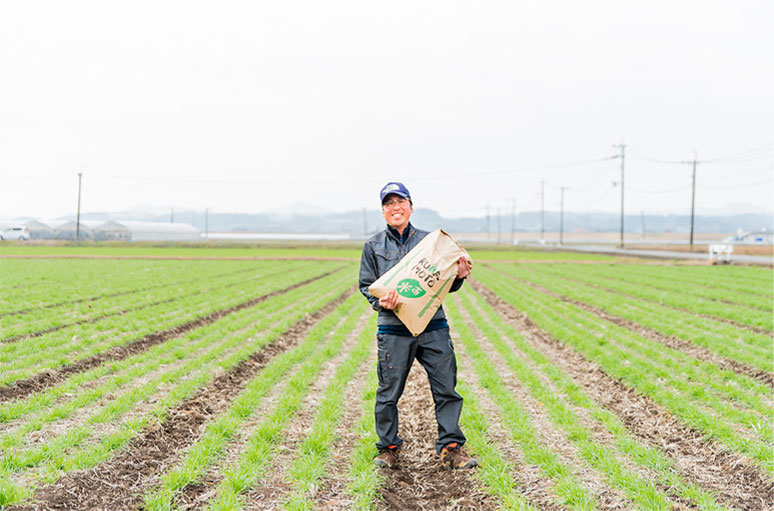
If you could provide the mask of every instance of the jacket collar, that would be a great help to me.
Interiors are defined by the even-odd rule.
[[[404,230],[402,235],[398,233],[397,229],[387,225],[387,232],[399,242],[404,245],[409,238],[413,230],[413,226],[409,223]]]

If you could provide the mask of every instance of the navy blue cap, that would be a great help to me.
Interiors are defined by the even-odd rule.
[[[380,194],[380,198],[383,203],[386,196],[392,194],[398,195],[406,198],[410,199],[410,194],[408,190],[402,183],[398,182],[389,182],[381,189]]]

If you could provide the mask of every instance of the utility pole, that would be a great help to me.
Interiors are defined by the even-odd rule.
[[[544,234],[545,230],[544,225],[544,188],[545,180],[541,180],[541,238],[541,242],[544,242]]]
[[[501,231],[502,233],[501,224],[501,216],[502,218],[501,211],[501,210],[498,206],[497,211],[497,224],[498,228],[497,239],[497,245],[501,244]]]
[[[486,224],[487,238],[487,242],[491,241],[490,230],[490,207],[488,203],[486,206]]]
[[[691,212],[690,242],[690,247],[691,251],[693,250],[694,232],[694,217],[695,195],[696,172],[697,160],[697,153],[695,149],[694,154],[692,176],[692,189]]]
[[[560,232],[559,245],[561,246],[563,243],[563,224],[564,202],[564,196],[565,186],[561,186],[560,213]]]
[[[515,216],[516,204],[516,200],[514,197],[512,200],[512,213],[511,240],[511,246],[513,246],[515,241]]]
[[[622,142],[622,143],[614,147],[620,148],[620,152],[621,166],[621,178],[620,182],[621,190],[621,202],[620,225],[620,242],[619,244],[620,248],[624,248],[624,171],[625,153],[625,149],[626,145]]]
[[[644,211],[641,211],[641,219],[642,239],[644,242],[645,238],[645,222]]]
[[[82,173],[82,169],[78,174],[79,179],[78,192],[77,214],[76,221],[76,236],[75,243],[77,247],[79,243],[80,214],[81,195]]]
[[[209,239],[208,238],[208,214],[209,208],[205,208],[205,238]]]

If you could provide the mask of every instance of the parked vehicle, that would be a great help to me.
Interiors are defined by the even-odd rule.
[[[24,226],[13,226],[3,229],[0,233],[0,240],[18,240],[22,241],[25,240],[30,239],[30,232],[28,228]]]

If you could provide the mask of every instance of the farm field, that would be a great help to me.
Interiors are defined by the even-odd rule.
[[[774,275],[771,268],[661,264],[565,253],[470,250],[475,263],[471,279],[445,302],[459,367],[458,390],[465,399],[461,426],[468,439],[465,449],[481,463],[473,471],[443,471],[433,449],[436,433],[432,400],[423,370],[415,364],[400,405],[404,449],[397,470],[375,469],[373,402],[376,389],[376,316],[356,289],[359,250],[349,248],[237,249],[94,247],[2,247],[0,262],[0,508],[11,510],[82,509],[277,509],[774,510]]]

